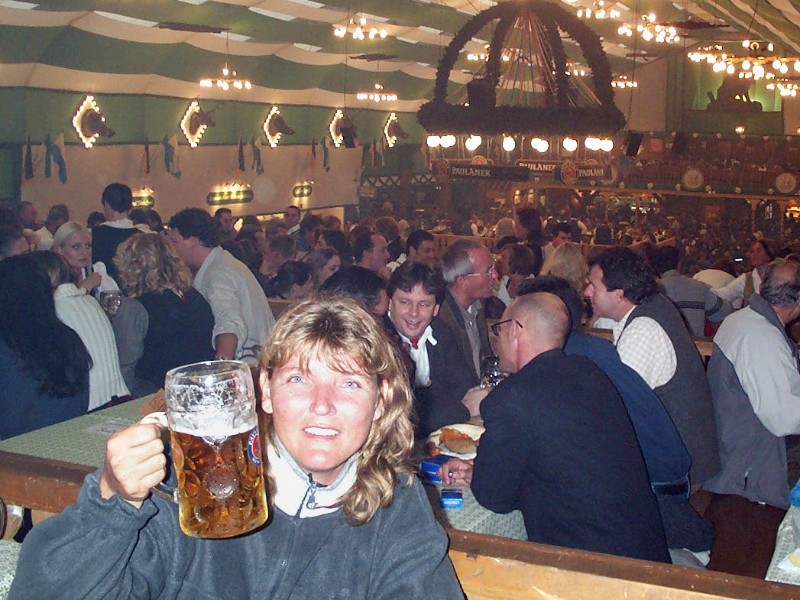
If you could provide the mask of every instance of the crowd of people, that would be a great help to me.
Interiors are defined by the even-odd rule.
[[[451,239],[441,253],[430,230],[412,230],[387,215],[348,227],[335,217],[321,217],[288,205],[281,218],[264,222],[249,216],[236,223],[230,210],[183,209],[163,224],[156,211],[132,211],[130,188],[112,183],[101,196],[103,222],[82,226],[57,204],[37,232],[36,207],[24,201],[0,223],[0,346],[3,413],[0,440],[157,390],[172,367],[210,359],[247,361],[260,375],[272,501],[277,510],[266,555],[257,534],[228,545],[179,537],[174,510],[148,492],[166,474],[157,426],[140,423],[112,436],[104,467],[87,479],[77,505],[31,530],[11,598],[44,597],[63,586],[77,597],[127,597],[135,583],[158,597],[265,593],[296,598],[324,583],[353,597],[461,597],[443,537],[410,466],[414,446],[440,427],[481,418],[485,429],[474,464],[453,458],[439,470],[444,483],[470,485],[479,503],[496,512],[522,511],[529,540],[701,568],[709,559],[714,529],[688,502],[698,488],[785,508],[788,497],[785,436],[800,433],[797,347],[783,329],[800,314],[800,263],[764,237],[739,240],[739,227],[657,215],[639,229],[642,244],[635,251],[615,226],[548,217],[529,205],[473,233],[486,234]],[[507,378],[494,387],[481,384],[485,359],[496,354]],[[717,330],[708,372],[691,338]],[[738,256],[748,243],[748,269],[734,270],[720,261]],[[318,508],[303,501],[323,488],[331,504]],[[585,332],[585,325],[611,330],[611,342]],[[113,310],[97,301],[107,292],[120,297]],[[277,322],[272,312],[282,299],[290,308]],[[578,242],[591,238],[600,242],[588,253]],[[90,548],[76,564],[72,548]]]

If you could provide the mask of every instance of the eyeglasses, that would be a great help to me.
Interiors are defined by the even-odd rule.
[[[490,329],[494,336],[499,336],[501,327],[504,324],[512,322],[516,323],[520,328],[524,328],[521,323],[515,319],[509,319],[500,321],[491,325]]]
[[[489,277],[494,277],[497,273],[496,269],[493,264],[488,271],[484,272],[475,273],[471,273],[463,275],[463,277],[474,277],[478,276]]]

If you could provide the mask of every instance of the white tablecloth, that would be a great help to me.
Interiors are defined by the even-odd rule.
[[[765,580],[796,585],[800,585],[800,569],[789,571],[778,566],[784,559],[796,549],[795,541],[793,536],[792,527],[792,518],[798,508],[794,507],[790,507],[779,527],[777,532],[775,549]]]

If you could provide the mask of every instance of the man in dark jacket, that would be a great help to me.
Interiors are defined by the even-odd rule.
[[[505,513],[519,508],[523,515],[529,540],[533,541],[668,563],[670,559],[656,500],[651,492],[644,460],[624,404],[610,380],[586,357],[564,355],[562,348],[570,332],[570,316],[562,300],[549,293],[531,293],[513,301],[494,328],[498,336],[500,367],[513,374],[494,388],[480,406],[485,428],[473,467],[457,458],[445,463],[439,472],[446,484],[462,482],[470,484],[477,501],[492,511]]]

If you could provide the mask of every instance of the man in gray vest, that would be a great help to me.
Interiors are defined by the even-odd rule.
[[[614,341],[622,361],[638,373],[658,395],[676,426],[691,457],[690,479],[694,487],[716,474],[719,468],[716,430],[710,392],[702,361],[680,314],[673,304],[659,292],[655,274],[644,256],[624,247],[615,247],[606,250],[592,261],[585,296],[590,299],[595,316],[612,318]]]
[[[785,334],[785,325],[800,316],[800,264],[777,259],[766,267],[759,294],[751,296],[749,305],[725,319],[715,337],[708,369],[720,442],[721,472],[703,485],[704,489],[720,494],[733,494],[758,502],[784,509],[788,508],[786,436],[800,433],[800,378],[796,344]]]

